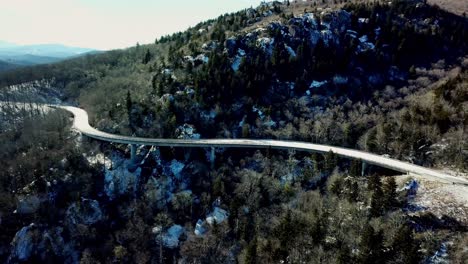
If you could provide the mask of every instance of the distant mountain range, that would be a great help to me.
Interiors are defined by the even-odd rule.
[[[0,40],[0,71],[3,71],[19,67],[31,65],[44,64],[58,62],[58,61],[79,56],[90,53],[97,53],[98,51],[93,49],[76,47],[71,47],[60,44],[49,44],[27,45],[18,45]]]

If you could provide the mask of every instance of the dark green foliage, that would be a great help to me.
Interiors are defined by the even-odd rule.
[[[361,235],[360,246],[359,262],[368,264],[379,263],[385,263],[384,255],[383,234],[382,229],[376,232],[370,224],[365,225]]]
[[[371,198],[370,209],[370,216],[375,217],[381,216],[383,212],[384,207],[384,203],[385,201],[383,196],[384,194],[382,188],[382,184],[379,176],[375,175],[373,175],[369,177],[368,182],[368,190],[372,192]]]
[[[361,176],[362,165],[362,161],[361,160],[357,160],[353,159],[352,161],[351,159],[350,172],[349,170],[350,175],[354,177],[358,177]]]
[[[383,194],[383,207],[386,211],[390,210],[394,208],[398,205],[398,201],[397,199],[398,197],[396,187],[397,189],[397,185],[394,177],[387,177],[383,184],[382,188]]]
[[[324,169],[329,173],[331,173],[335,168],[338,164],[338,157],[333,151],[329,151],[325,156],[325,162]]]
[[[392,241],[391,252],[394,256],[397,256],[398,261],[402,263],[418,263],[422,259],[419,251],[420,247],[419,242],[414,239],[413,232],[409,226],[406,224],[401,226],[395,236],[394,240]]]
[[[150,49],[147,49],[145,54],[142,60],[143,65],[144,64],[148,64],[151,61],[152,57],[152,55],[150,51],[148,50]]]

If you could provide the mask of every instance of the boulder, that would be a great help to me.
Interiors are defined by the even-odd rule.
[[[36,195],[27,195],[25,196],[20,196],[20,197],[17,202],[17,207],[16,212],[19,214],[32,214],[36,212],[39,208],[42,202],[43,202],[47,199],[45,197]]]
[[[74,203],[67,209],[66,214],[66,218],[68,222],[72,225],[82,224],[87,225],[91,225],[97,223],[103,219],[103,214],[100,208],[98,201],[89,199],[84,199],[84,197],[80,203]]]
[[[173,192],[175,188],[174,181],[173,183],[172,177],[167,176],[163,176],[156,179],[155,177],[151,176],[145,186],[145,190],[144,195],[147,200],[158,208],[163,208],[166,204],[172,200]]]
[[[225,221],[229,215],[229,213],[225,210],[218,207],[214,207],[214,211],[207,215],[206,220],[210,225],[213,225],[216,221],[216,224],[219,224]]]
[[[163,246],[171,249],[179,247],[179,240],[181,236],[185,233],[185,228],[179,225],[173,225],[168,229],[164,232],[161,233],[162,229],[160,226],[154,227],[151,232],[157,236],[155,238],[156,242],[162,241]]]
[[[11,243],[12,247],[10,256],[9,257],[9,263],[13,263],[17,261],[24,261],[28,260],[30,256],[34,253],[35,244],[39,236],[39,231],[35,225],[31,224],[20,229],[15,235]]]
[[[194,126],[189,124],[183,124],[183,125],[178,127],[175,132],[175,135],[176,133],[178,139],[198,139],[202,136],[199,134],[194,132],[196,131],[196,130]]]
[[[194,235],[201,236],[206,233],[206,229],[205,224],[206,222],[200,219],[199,219],[196,224],[194,232],[196,234]]]

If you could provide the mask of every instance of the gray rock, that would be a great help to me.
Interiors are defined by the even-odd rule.
[[[41,196],[33,195],[27,195],[19,198],[17,202],[17,207],[16,212],[19,214],[32,214],[36,212],[39,208],[42,202],[46,200],[46,198]]]
[[[216,221],[216,224],[219,224],[225,221],[229,215],[229,213],[225,210],[215,206],[213,212],[207,215],[206,222],[207,222],[211,225],[213,225]]]
[[[152,231],[156,236],[155,238],[156,242],[162,241],[163,246],[169,248],[175,248],[179,247],[179,240],[181,236],[185,233],[185,228],[179,225],[173,225],[166,231],[162,233],[161,234],[162,229],[160,226],[154,227]]]
[[[28,260],[31,255],[33,254],[34,250],[34,244],[38,237],[38,232],[37,228],[33,223],[20,229],[15,235],[11,243],[12,247],[11,253],[9,257],[9,262],[14,262],[18,260],[20,261],[24,261]]]
[[[89,199],[82,199],[81,203],[74,203],[67,209],[66,214],[66,218],[68,222],[72,225],[82,224],[87,225],[91,225],[97,223],[103,219],[103,214],[100,208],[98,201]]]

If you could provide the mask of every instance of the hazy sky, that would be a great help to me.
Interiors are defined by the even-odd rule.
[[[262,1],[258,0],[0,0],[0,40],[21,44],[61,43],[67,45],[100,49],[122,48],[134,45],[138,42],[143,43],[154,42],[156,37],[185,29],[201,21],[226,13],[257,5]]]

